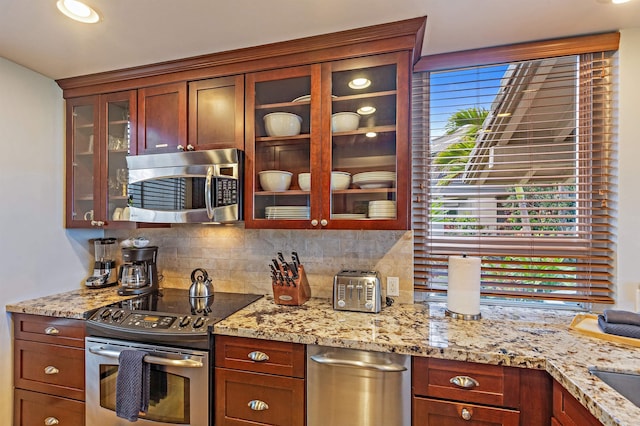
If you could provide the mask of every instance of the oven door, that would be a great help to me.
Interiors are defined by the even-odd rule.
[[[126,349],[142,350],[150,354],[144,359],[151,366],[151,379],[149,409],[147,413],[140,416],[136,424],[143,426],[178,425],[205,426],[210,424],[209,411],[210,405],[209,352],[135,343],[125,341],[87,337],[86,345],[86,425],[123,426],[132,424],[127,420],[117,417],[115,412],[116,390],[116,379],[118,372],[118,359],[120,352]]]

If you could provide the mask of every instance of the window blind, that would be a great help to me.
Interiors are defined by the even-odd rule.
[[[414,277],[416,291],[446,292],[448,256],[464,254],[481,257],[482,261],[481,292],[485,298],[509,298],[601,303],[613,303],[612,290],[616,178],[615,119],[614,105],[616,65],[614,51],[605,51],[432,72],[414,72],[412,94]]]

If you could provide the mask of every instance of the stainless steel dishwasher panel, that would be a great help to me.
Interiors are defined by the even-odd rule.
[[[404,355],[310,345],[307,348],[307,426],[409,426],[411,422],[411,370],[410,356]]]

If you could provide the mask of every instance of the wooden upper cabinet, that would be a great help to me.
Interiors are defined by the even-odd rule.
[[[187,82],[182,82],[161,85],[138,89],[138,147],[137,154],[151,154],[173,152],[186,149],[187,145]]]
[[[187,149],[203,150],[208,149],[233,148],[244,149],[244,75],[225,77],[194,81],[188,84],[189,97],[188,120],[188,144]]]
[[[410,56],[408,52],[396,52],[297,67],[253,73],[246,76],[245,119],[245,227],[250,228],[335,229],[409,229],[410,182],[409,109]],[[274,170],[290,173],[291,182],[284,190],[263,185],[261,173]],[[299,128],[279,134],[268,128],[265,119],[284,116],[300,122]],[[334,120],[345,115],[355,120],[350,127],[336,127]],[[358,78],[366,78],[368,83],[362,87],[352,84]],[[310,186],[299,183],[310,172]],[[347,177],[343,185],[339,185],[336,178]]]

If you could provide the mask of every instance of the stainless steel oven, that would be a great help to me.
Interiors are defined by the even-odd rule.
[[[150,365],[150,385],[149,408],[147,413],[141,415],[136,423],[142,426],[152,426],[177,425],[206,426],[210,424],[209,413],[210,390],[209,375],[211,369],[209,353],[205,351],[135,343],[120,340],[88,337],[86,341],[86,425],[102,425],[123,426],[132,424],[127,420],[117,417],[115,412],[116,396],[116,380],[118,372],[120,351],[131,349],[140,350],[148,353],[144,360]]]
[[[150,374],[150,386],[148,410],[135,423],[144,426],[183,425],[188,426],[209,426],[213,424],[214,415],[213,394],[214,389],[213,346],[212,325],[262,297],[261,295],[215,292],[209,298],[190,297],[188,290],[166,288],[150,294],[143,295],[101,308],[92,314],[87,321],[87,332],[85,356],[86,404],[86,425],[123,426],[132,423],[116,415],[116,380],[120,371],[119,366],[119,354],[125,350],[137,350],[145,352],[144,363],[149,364]]]

